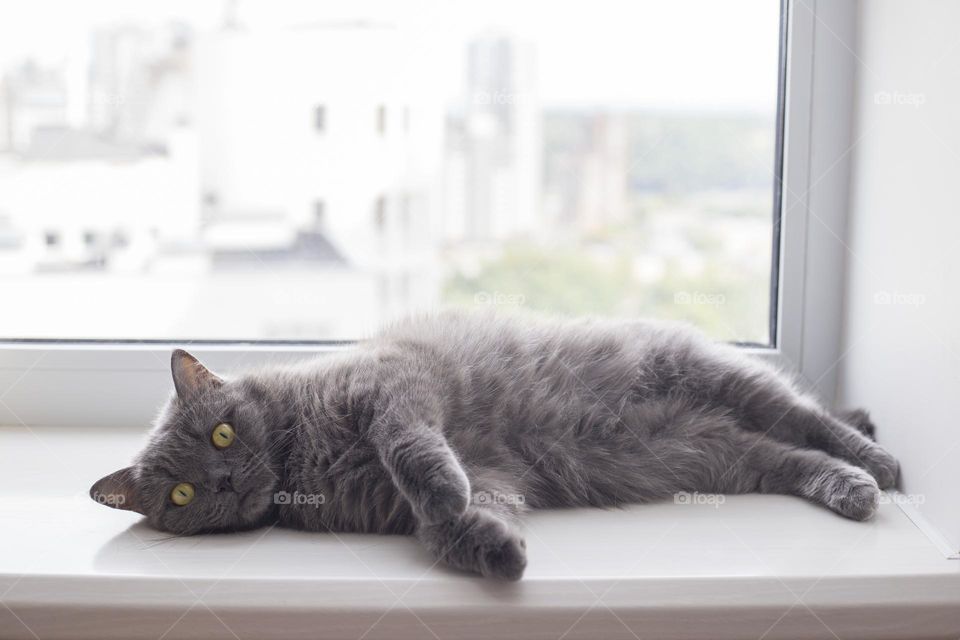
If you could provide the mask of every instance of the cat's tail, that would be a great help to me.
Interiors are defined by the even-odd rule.
[[[854,409],[836,412],[836,416],[839,420],[855,429],[872,440],[876,441],[876,428],[870,417],[869,413],[864,409]]]

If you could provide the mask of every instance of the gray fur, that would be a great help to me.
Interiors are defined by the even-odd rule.
[[[415,534],[436,557],[457,568],[509,579],[519,579],[526,565],[525,546],[515,521],[525,509],[579,506],[606,507],[664,499],[680,492],[766,493],[798,495],[858,521],[870,517],[877,507],[880,490],[896,483],[898,462],[871,439],[874,427],[864,411],[833,415],[774,370],[731,346],[715,344],[687,327],[639,321],[525,321],[488,315],[444,314],[401,322],[345,354],[320,357],[298,365],[269,368],[222,381],[183,351],[173,353],[176,393],[162,413],[149,443],[132,466],[102,479],[90,490],[95,499],[118,494],[124,499],[106,503],[144,513],[155,528],[179,534],[245,529],[275,522],[298,529]],[[222,451],[211,445],[210,430],[223,421],[236,430],[236,443]],[[187,506],[176,506],[168,499],[172,487],[181,481],[194,484],[197,497]],[[283,504],[274,497],[282,492],[301,497]]]

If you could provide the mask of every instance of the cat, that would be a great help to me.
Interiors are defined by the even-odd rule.
[[[305,530],[415,534],[437,560],[459,569],[504,579],[520,579],[526,566],[526,550],[517,519],[527,509],[584,506],[608,507],[659,500],[684,492],[789,494],[799,496],[857,521],[869,518],[877,508],[881,489],[895,485],[898,461],[872,440],[874,426],[866,412],[831,413],[773,368],[730,345],[714,343],[690,327],[649,321],[539,320],[451,312],[400,321],[349,351],[222,379],[185,351],[172,353],[173,391],[145,447],[132,465],[100,479],[89,491],[97,502],[142,513],[154,528],[179,535],[251,529],[273,523]]]

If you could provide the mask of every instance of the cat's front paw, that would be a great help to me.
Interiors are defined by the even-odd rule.
[[[483,510],[472,508],[459,520],[424,526],[419,530],[419,535],[436,556],[454,568],[478,573],[484,576],[507,580],[520,580],[526,567],[526,546],[522,537],[507,523],[494,515]]]
[[[470,569],[478,572],[483,576],[515,581],[521,578],[526,567],[526,545],[524,539],[512,528],[496,518],[482,517],[471,523],[463,540],[463,548],[473,556]]]
[[[523,538],[511,532],[500,540],[492,543],[483,549],[481,556],[481,574],[485,576],[514,581],[521,579],[527,565],[526,552],[526,545]]]
[[[470,483],[465,473],[456,466],[437,470],[422,479],[424,484],[417,507],[420,517],[426,523],[434,524],[456,519],[464,515],[470,500]]]

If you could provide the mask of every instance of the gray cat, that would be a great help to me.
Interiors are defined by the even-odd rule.
[[[835,416],[766,365],[683,326],[637,321],[524,321],[490,315],[450,314],[403,321],[349,352],[221,379],[183,350],[173,351],[172,365],[175,393],[159,417],[148,445],[131,466],[104,477],[90,489],[96,501],[143,514],[155,528],[176,534],[243,530],[271,523],[307,530],[415,534],[436,557],[454,567],[506,579],[520,579],[526,564],[525,545],[515,518],[526,509],[580,506],[607,507],[662,499],[681,492],[795,494],[857,521],[869,518],[877,508],[880,489],[895,485],[899,463],[872,440],[873,425],[862,410]]]

